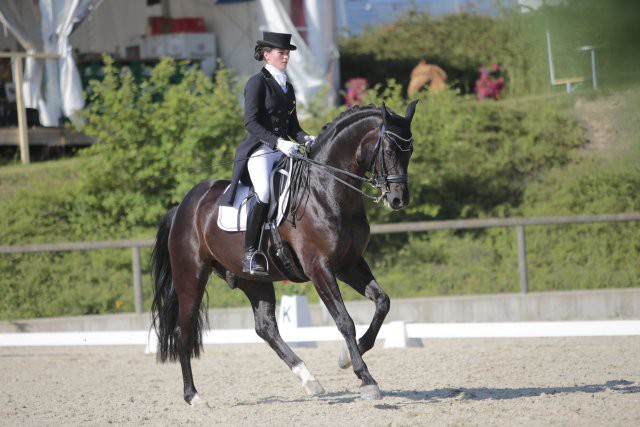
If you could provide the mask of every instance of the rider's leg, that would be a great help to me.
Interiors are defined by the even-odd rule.
[[[274,164],[282,154],[278,152],[275,152],[267,147],[263,147],[252,154],[248,162],[248,170],[256,195],[250,203],[247,219],[247,224],[245,238],[245,255],[243,261],[243,272],[247,272],[255,275],[267,275],[267,270],[265,260],[262,256],[254,256],[255,252],[259,250],[259,241],[268,210],[269,192],[269,177]]]
[[[281,152],[272,150],[268,147],[264,146],[252,153],[247,165],[250,178],[259,201],[263,203],[269,203],[270,189],[270,175],[274,164],[279,160],[282,155]]]

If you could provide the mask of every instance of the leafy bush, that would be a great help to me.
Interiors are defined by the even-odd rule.
[[[189,189],[200,180],[214,176],[221,178],[230,176],[231,164],[227,161],[244,135],[236,82],[228,70],[221,68],[213,82],[196,69],[169,59],[163,59],[153,70],[149,79],[138,84],[130,73],[121,74],[109,57],[105,57],[105,75],[102,81],[92,81],[89,107],[85,112],[87,123],[84,132],[101,142],[83,152],[88,159],[86,178],[81,185],[81,197],[77,202],[80,211],[96,215],[91,227],[98,224],[113,232],[112,226],[124,227],[123,232],[135,227],[155,225],[170,205],[178,203]]]
[[[167,59],[156,67],[148,81],[135,82],[131,74],[121,73],[106,56],[105,78],[100,82],[92,82],[89,108],[85,111],[86,133],[96,137],[99,142],[83,152],[79,159],[34,166],[3,173],[0,188],[4,201],[0,207],[0,241],[9,244],[144,237],[152,236],[156,223],[170,205],[177,203],[188,189],[203,178],[230,176],[231,164],[227,160],[244,134],[236,81],[224,67],[213,82],[194,69]],[[133,292],[131,284],[131,253],[126,250],[97,251],[6,256],[0,257],[0,291],[4,296],[0,305],[0,318],[118,312],[133,310]],[[148,308],[151,289],[146,270],[144,285]],[[27,183],[10,185],[11,181]]]
[[[391,24],[367,29],[360,36],[340,39],[341,63],[341,76],[343,82],[355,77],[366,78],[370,84],[382,84],[392,78],[407,88],[411,71],[421,58],[439,66],[447,72],[449,83],[465,94],[472,93],[478,74],[478,67],[484,64],[498,63],[506,73],[505,91],[507,95],[521,96],[549,92],[553,89],[550,83],[545,31],[551,34],[556,78],[583,77],[587,82],[591,76],[590,53],[577,50],[583,46],[596,46],[597,71],[600,87],[640,81],[640,46],[633,37],[640,12],[640,3],[627,0],[570,0],[563,2],[546,2],[538,9],[522,14],[520,4],[511,9],[504,9],[499,17],[463,14],[457,14],[434,18],[426,14],[411,12]],[[554,89],[561,91],[563,86]]]
[[[514,228],[494,228],[463,233],[450,231],[409,234],[407,242],[399,243],[386,236],[373,236],[372,245],[383,248],[370,254],[374,272],[378,272],[378,279],[388,293],[395,297],[478,294],[502,292],[519,292],[519,282],[516,237]],[[640,285],[640,266],[637,261],[640,257],[640,225],[636,222],[535,226],[526,227],[527,255],[530,291],[552,291],[556,290],[636,287]],[[627,161],[605,164],[591,160],[582,160],[565,167],[556,168],[539,181],[528,186],[524,193],[522,205],[513,209],[513,215],[522,217],[640,212],[640,202],[636,196],[640,188],[640,173],[637,154]]]
[[[231,165],[210,167],[229,158],[243,133],[234,81],[222,71],[213,83],[169,61],[150,82],[137,84],[111,70],[102,85],[96,85],[86,128],[101,141],[78,159],[0,173],[0,241],[6,244],[150,236],[167,206],[181,199],[184,191],[202,177],[228,175]],[[371,222],[503,216],[637,210],[637,162],[605,168],[582,159],[577,165],[566,167],[582,158],[571,154],[585,137],[575,122],[552,102],[479,102],[450,90],[435,94],[423,92],[413,124],[415,147],[410,172],[411,208],[393,213],[369,204]],[[478,232],[373,236],[367,255],[380,281],[392,297],[511,291],[517,291],[517,260],[513,230],[497,229]],[[10,256],[0,257],[0,291],[4,296],[0,305],[0,318],[120,312],[133,309],[129,250],[100,251]],[[596,226],[595,236],[585,241],[580,227],[567,231],[527,228],[530,257],[531,287],[535,290],[593,286],[637,286],[638,273],[630,262],[639,250],[632,243],[619,244],[625,235],[631,243],[639,241],[630,225]],[[366,102],[385,103],[400,114],[406,105],[399,83],[392,81],[369,92]],[[229,289],[220,279],[212,279],[208,287],[212,306],[246,305],[244,294]],[[305,128],[315,133],[330,113],[312,110]],[[312,285],[278,286],[278,292],[304,292],[314,301],[318,300]],[[145,305],[149,308],[150,280],[145,270]],[[233,110],[214,112],[227,101]],[[345,288],[344,298],[355,298],[355,292]],[[606,258],[593,262],[590,254],[600,254]],[[549,250],[549,244],[557,245],[555,256]],[[587,271],[598,281],[588,282]],[[581,278],[579,283],[569,280],[572,276]],[[562,259],[561,269],[553,260]],[[613,265],[616,274],[607,273]]]
[[[437,93],[422,92],[413,122],[414,150],[410,165],[410,184],[411,204],[407,209],[393,214],[394,220],[449,219],[505,215],[521,203],[523,192],[528,182],[554,166],[565,164],[570,160],[570,153],[584,141],[584,134],[573,118],[550,103],[535,105],[511,103],[478,102],[471,98],[458,96],[454,90]],[[381,95],[375,95],[376,90],[370,91],[369,101],[379,104],[385,99],[388,105],[397,112],[404,113],[400,86],[391,80],[385,88],[377,87]],[[369,210],[374,221],[384,221],[381,210]]]
[[[603,223],[584,225],[567,225],[541,228],[533,226],[526,236],[531,266],[531,281],[535,290],[545,290],[562,289],[566,283],[572,283],[575,288],[631,287],[640,285],[640,266],[637,261],[640,257],[640,225],[635,222],[622,223]],[[602,214],[640,211],[640,201],[637,196],[640,189],[640,168],[637,153],[624,161],[606,164],[590,159],[574,164],[563,170],[555,170],[538,183],[527,188],[522,214],[526,216],[594,214]]]
[[[340,39],[341,63],[341,78],[346,81],[354,77],[364,77],[372,84],[382,84],[390,79],[395,79],[406,88],[409,81],[410,72],[420,59],[424,59],[443,68],[447,73],[449,82],[465,93],[472,93],[478,74],[477,69],[480,64],[497,62],[504,63],[501,53],[508,38],[507,29],[502,21],[490,17],[464,14],[449,15],[438,19],[432,19],[429,15],[413,13],[402,18],[390,25],[370,28],[364,31],[362,36]]]
[[[133,291],[131,283],[131,254],[125,250],[105,250],[80,252],[54,252],[0,256],[0,292],[3,296],[0,300],[0,319],[133,311]],[[3,202],[0,206],[0,243],[5,244],[43,243],[87,240],[91,238],[80,233],[76,220],[91,224],[91,215],[82,218],[76,208],[75,202],[80,196],[78,183],[82,178],[83,161],[74,160],[31,165],[27,168],[3,170],[0,176],[0,190],[3,194]]]

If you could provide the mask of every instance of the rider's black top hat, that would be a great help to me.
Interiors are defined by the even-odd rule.
[[[263,31],[263,40],[259,40],[255,43],[259,46],[265,46],[269,47],[282,49],[287,50],[295,50],[298,48],[294,45],[290,44],[291,34],[271,32]]]

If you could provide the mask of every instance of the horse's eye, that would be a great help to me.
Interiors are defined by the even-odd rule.
[[[394,151],[389,149],[388,149],[384,150],[384,151],[387,156],[391,156],[394,155]]]

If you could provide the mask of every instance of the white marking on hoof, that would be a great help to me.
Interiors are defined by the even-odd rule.
[[[190,404],[194,410],[197,406],[199,408],[202,407],[210,407],[207,401],[203,399],[197,394],[190,400]]]
[[[350,355],[347,347],[345,345],[340,352],[338,356],[338,366],[343,369],[347,369],[348,368],[352,365]]]
[[[364,400],[377,400],[382,399],[382,395],[379,388],[376,384],[360,386],[361,398]]]
[[[302,386],[306,393],[313,396],[325,393],[325,391],[321,385],[309,371],[303,362],[292,368],[292,372],[302,381]]]

